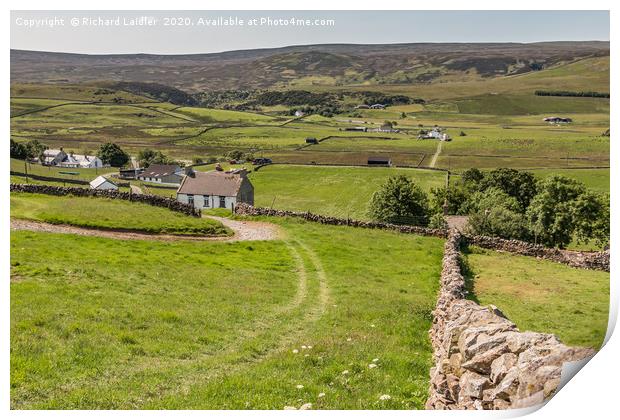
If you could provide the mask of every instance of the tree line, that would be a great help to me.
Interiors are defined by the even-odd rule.
[[[369,206],[369,216],[375,220],[399,224],[410,224],[440,228],[448,227],[443,213],[469,216],[468,230],[470,234],[492,236],[508,239],[517,239],[553,247],[564,248],[575,239],[579,243],[595,242],[599,246],[608,246],[610,231],[610,194],[601,194],[590,191],[581,182],[558,174],[537,181],[532,173],[505,168],[501,168],[487,172],[472,168],[466,171],[448,187],[432,188],[429,195],[413,180],[402,175],[390,178],[372,197]]]
[[[572,97],[585,97],[606,98],[610,98],[610,93],[591,91],[556,91],[536,90],[535,93],[536,96],[549,96]]]

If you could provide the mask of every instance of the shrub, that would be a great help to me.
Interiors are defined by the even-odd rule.
[[[428,198],[425,192],[412,180],[403,175],[389,177],[385,184],[381,186],[379,190],[374,193],[371,199],[369,209],[369,215],[372,219],[383,222],[398,224],[408,224],[422,226],[428,225],[429,211],[429,207]]]

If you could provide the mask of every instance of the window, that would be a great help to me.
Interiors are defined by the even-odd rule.
[[[225,198],[224,196],[220,196],[220,203],[219,207],[224,208],[226,207]]]
[[[209,208],[209,196],[205,195],[203,197],[203,207],[207,208],[208,206]]]
[[[188,204],[189,204],[193,205],[194,203],[194,196],[192,195],[188,195]]]

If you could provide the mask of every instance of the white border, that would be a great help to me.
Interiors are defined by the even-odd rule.
[[[253,10],[497,10],[611,10],[611,89],[615,94],[618,83],[618,59],[616,47],[619,9],[618,2],[594,0],[584,2],[548,0],[544,2],[529,0],[522,0],[516,3],[482,0],[417,2],[402,0],[387,0],[377,1],[359,0],[352,2],[329,0],[315,0],[311,2],[300,2],[277,0],[264,0],[259,3],[248,0],[227,0],[223,2],[182,0],[172,2],[137,0],[132,1],[110,0],[99,2],[87,2],[73,0],[57,1],[17,1],[9,0],[2,11],[5,24],[2,39],[4,45],[2,94],[6,101],[2,121],[3,131],[8,137],[10,112],[8,104],[9,90],[10,10]],[[567,418],[607,418],[617,411],[616,406],[618,390],[620,342],[617,334],[611,335],[618,314],[618,301],[617,266],[613,263],[612,268],[610,324],[606,345],[546,406],[530,415],[532,419]],[[275,412],[245,411],[219,412],[176,411],[143,412],[69,411],[57,412],[9,411],[9,415],[16,418],[61,417],[77,418],[86,415],[106,418],[131,416],[164,417],[187,417],[268,418],[289,416],[320,417],[337,415],[342,418],[419,418],[512,417],[526,412],[426,412],[395,411],[385,412],[369,411]],[[0,182],[6,192],[2,198],[3,204],[0,208],[2,219],[2,252],[0,264],[5,275],[4,289],[0,292],[2,329],[1,352],[2,363],[1,382],[2,408],[8,412],[10,398],[9,365],[10,345],[9,341],[10,311],[8,274],[9,270],[9,217],[8,170],[0,171]],[[615,157],[620,150],[612,140],[611,146],[612,244],[618,244],[618,184],[614,181],[618,171]],[[611,98],[611,131],[615,134],[620,127],[616,123],[617,97],[614,93]],[[0,156],[4,169],[9,167],[9,156],[6,150]],[[612,262],[617,260],[618,250],[612,246]]]

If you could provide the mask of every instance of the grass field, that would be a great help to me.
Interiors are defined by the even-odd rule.
[[[63,196],[61,197],[37,194],[11,193],[11,217],[45,222],[55,224],[64,224],[91,228],[112,229],[141,231],[149,233],[161,233],[187,235],[223,235],[230,234],[229,230],[219,223],[213,220],[188,216],[162,208],[139,203],[99,198]]]
[[[367,219],[367,206],[373,193],[386,181],[389,176],[404,174],[412,178],[427,191],[432,187],[442,186],[445,182],[445,175],[441,172],[412,169],[309,166],[287,165],[275,165],[264,167],[250,174],[250,178],[255,188],[255,205],[287,210],[308,211],[326,215],[359,219]]]
[[[606,332],[608,319],[610,291],[610,274],[599,271],[577,269],[553,262],[518,256],[470,247],[465,259],[469,272],[469,279],[472,283],[473,298],[484,305],[494,304],[523,331],[527,330],[556,334],[565,344],[600,348]]]
[[[266,242],[204,243],[125,241],[28,232],[13,232],[11,239],[11,404],[13,408],[198,408],[279,409],[309,402],[319,409],[422,409],[427,395],[431,350],[427,334],[436,297],[442,253],[442,240],[388,232],[317,225],[286,219],[268,220],[280,224],[287,235],[283,240]],[[383,393],[393,397],[389,400],[378,400]],[[171,270],[172,261],[184,261]],[[403,266],[403,260],[417,262]]]

